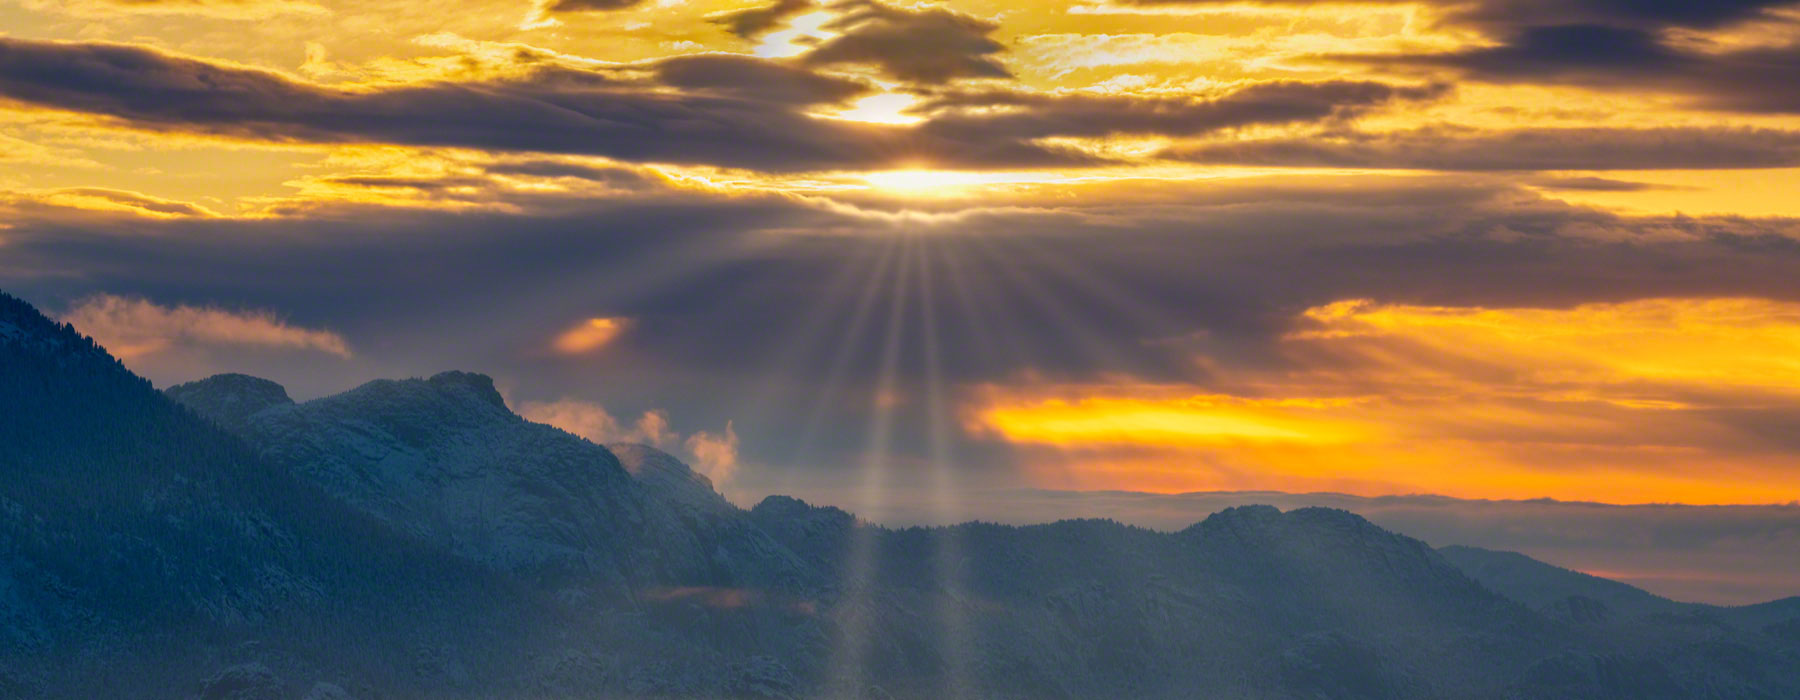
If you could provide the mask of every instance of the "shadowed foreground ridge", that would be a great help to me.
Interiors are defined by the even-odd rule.
[[[863,523],[847,512],[776,495],[742,511],[676,459],[644,445],[601,446],[511,413],[485,376],[460,372],[368,384],[338,395],[296,404],[272,381],[227,374],[157,392],[92,343],[12,297],[0,298],[0,697],[715,697],[1776,698],[1800,696],[1800,608],[1792,600],[1732,609],[1683,604],[1506,553],[1431,547],[1340,510],[1233,507],[1173,534],[1091,519],[1022,527],[974,523],[945,528],[888,529]]]

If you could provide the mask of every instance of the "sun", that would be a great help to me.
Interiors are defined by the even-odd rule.
[[[888,92],[871,95],[855,101],[850,108],[829,116],[839,119],[885,124],[902,125],[912,124],[924,121],[923,117],[907,113],[906,110],[918,102],[919,98],[911,94]]]

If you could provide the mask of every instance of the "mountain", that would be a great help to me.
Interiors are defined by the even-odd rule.
[[[1567,606],[1570,599],[1578,598],[1600,604],[1608,615],[1638,616],[1656,613],[1674,613],[1692,607],[1650,593],[1626,584],[1554,566],[1517,553],[1454,545],[1437,550],[1449,561],[1486,586],[1534,608],[1544,609],[1559,605]]]
[[[0,297],[0,519],[0,696],[177,697],[236,658],[260,657],[292,681],[410,686],[423,693],[452,688],[458,675],[415,664],[419,654],[435,654],[440,667],[506,665],[531,632],[510,621],[528,619],[535,603],[509,581],[392,532],[258,458],[243,443],[170,401],[73,328],[53,323],[16,297]],[[484,650],[479,658],[444,652],[445,646]]]
[[[274,398],[286,394],[273,382],[226,374],[169,388],[168,395],[243,437],[267,461],[285,468],[368,515],[456,554],[541,583],[628,599],[647,591],[676,586],[757,586],[806,578],[802,565],[756,529],[740,526],[741,512],[713,491],[709,482],[669,455],[645,446],[619,446],[633,467],[628,470],[613,450],[549,426],[530,422],[510,411],[486,375],[447,371],[427,379],[377,380],[337,395],[297,404]]]
[[[1800,637],[1789,620],[1793,600],[1715,613],[1591,614],[1611,604],[1580,593],[1607,587],[1502,558],[1504,577],[1467,563],[1479,554],[1440,551],[1339,509],[1230,508],[1174,533],[1097,520],[886,529],[839,509],[774,495],[743,511],[676,458],[645,445],[599,445],[514,415],[485,376],[460,372],[369,383],[341,394],[296,404],[276,383],[226,374],[157,392],[93,343],[13,298],[0,296],[0,452],[0,697],[293,697],[1400,698],[1800,697]]]
[[[1448,546],[1438,550],[1444,557],[1490,589],[1554,616],[1585,624],[1649,617],[1662,622],[1724,624],[1743,631],[1756,631],[1786,639],[1800,631],[1800,596],[1744,606],[1721,606],[1671,601],[1629,585],[1557,567],[1518,553],[1496,551],[1464,546]]]
[[[1031,489],[983,489],[978,496],[955,499],[945,508],[933,507],[927,499],[889,498],[857,516],[892,525],[947,525],[975,518],[1018,525],[1048,522],[1074,514],[1106,518],[1158,530],[1180,530],[1226,507],[1269,504],[1285,511],[1314,506],[1351,511],[1386,529],[1439,545],[1468,545],[1496,551],[1517,551],[1546,562],[1579,563],[1583,570],[1635,570],[1672,556],[1678,562],[1704,561],[1707,576],[1649,579],[1652,593],[1676,600],[1701,600],[1723,605],[1746,605],[1794,595],[1800,588],[1800,557],[1795,557],[1794,532],[1800,532],[1800,502],[1782,505],[1619,505],[1546,499],[1514,500],[1463,499],[1434,495],[1397,495],[1366,497],[1324,492],[1302,493],[1251,491],[1165,494],[1119,491],[1066,491]],[[806,498],[805,492],[786,494]]]

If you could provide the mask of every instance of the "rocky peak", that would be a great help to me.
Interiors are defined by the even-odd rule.
[[[269,408],[294,404],[282,385],[269,380],[243,374],[227,373],[169,387],[165,392],[174,401],[231,430],[241,432],[251,417]]]
[[[463,393],[473,398],[503,410],[507,409],[504,399],[497,390],[491,377],[483,374],[454,370],[439,373],[426,380],[431,385],[451,393]]]
[[[524,419],[509,410],[488,376],[479,374],[454,371],[437,374],[427,379],[373,380],[344,393],[300,404],[309,412],[325,416],[373,421],[409,443],[422,444],[439,436],[470,430],[483,430],[524,423]]]
[[[1227,508],[1212,514],[1202,521],[1187,528],[1182,532],[1192,535],[1204,535],[1214,533],[1239,533],[1272,527],[1282,519],[1282,513],[1277,507],[1266,505],[1246,505]]]

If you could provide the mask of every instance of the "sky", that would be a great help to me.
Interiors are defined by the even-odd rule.
[[[1270,491],[1643,504],[1787,504],[1800,496],[1800,3],[1759,0],[1387,0],[1227,2],[1208,0],[958,0],[938,3],[784,0],[502,0],[448,3],[300,0],[0,0],[0,285],[88,332],[160,387],[229,370],[269,377],[303,400],[379,379],[462,369],[491,374],[516,411],[597,440],[650,442],[689,458],[741,503],[778,491],[870,511],[901,507],[962,513],[983,490]]]

